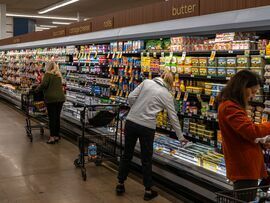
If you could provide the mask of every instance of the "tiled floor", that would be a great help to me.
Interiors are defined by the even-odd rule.
[[[79,170],[74,168],[73,162],[78,153],[77,147],[67,141],[62,140],[60,144],[54,145],[47,145],[44,141],[46,138],[35,137],[34,143],[30,143],[25,134],[24,125],[24,116],[0,101],[0,203],[11,203],[15,202],[26,203],[49,203],[51,202],[56,203],[105,202],[116,203],[145,202],[142,200],[143,192],[143,187],[140,183],[140,181],[129,178],[126,184],[127,193],[121,197],[116,196],[114,191],[117,172],[105,165],[98,167],[91,164],[87,166],[88,180],[85,182],[82,181]],[[162,191],[160,191],[160,196],[151,202],[165,203],[168,202],[182,202]]]

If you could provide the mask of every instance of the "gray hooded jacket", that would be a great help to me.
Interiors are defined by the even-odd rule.
[[[152,129],[156,129],[156,118],[158,113],[165,109],[167,110],[170,121],[174,129],[179,140],[183,140],[184,139],[178,117],[175,108],[174,103],[174,99],[168,89],[166,84],[162,78],[156,78],[153,80],[146,79],[132,92],[131,92],[128,98],[128,102],[131,108],[129,113],[126,119],[135,123]]]

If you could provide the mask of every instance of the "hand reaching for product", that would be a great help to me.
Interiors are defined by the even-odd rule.
[[[186,139],[182,139],[181,141],[180,139],[180,143],[181,147],[185,147],[184,148],[192,145],[193,143]]]

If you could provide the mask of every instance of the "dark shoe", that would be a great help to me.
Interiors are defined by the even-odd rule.
[[[125,193],[125,188],[124,184],[118,184],[116,187],[116,193],[117,195],[121,195]]]
[[[145,201],[149,201],[153,199],[158,196],[158,193],[155,191],[151,190],[147,191],[149,190],[146,190],[144,195],[144,199]]]

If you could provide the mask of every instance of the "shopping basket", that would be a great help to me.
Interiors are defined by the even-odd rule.
[[[81,113],[82,135],[79,138],[79,145],[78,143],[80,153],[77,159],[74,160],[74,165],[81,169],[82,177],[84,181],[87,179],[85,163],[89,162],[93,162],[97,165],[101,165],[102,161],[107,160],[115,159],[119,158],[116,148],[117,148],[118,127],[119,123],[119,114],[120,106],[115,104],[95,104],[91,105],[84,106],[84,107]],[[88,148],[89,144],[94,146],[95,150],[96,156],[89,158]],[[88,160],[84,158],[88,156]]]
[[[32,131],[34,130],[38,130],[40,131],[40,135],[44,135],[44,129],[47,125],[43,122],[38,121],[38,119],[43,118],[47,116],[46,106],[45,105],[43,93],[32,91],[28,91],[30,92],[24,93],[21,96],[21,107],[26,116],[26,123],[25,127],[26,133],[32,143],[33,139],[33,136]],[[34,125],[32,121],[34,119],[35,119],[35,123]]]
[[[216,193],[217,195],[217,203],[263,203],[270,202],[270,191],[268,191],[269,186],[263,186],[259,187],[256,187],[244,189],[235,190],[225,191],[220,192]]]

